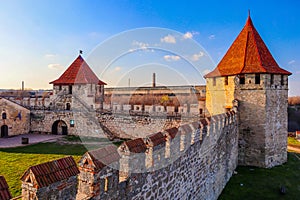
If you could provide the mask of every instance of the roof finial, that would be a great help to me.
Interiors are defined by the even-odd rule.
[[[250,17],[250,9],[248,9],[248,17]]]
[[[79,51],[80,56],[83,52],[82,50],[79,50]]]

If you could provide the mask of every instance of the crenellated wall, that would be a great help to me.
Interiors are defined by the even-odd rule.
[[[212,200],[217,199],[232,175],[238,163],[238,131],[236,115],[233,111],[229,112],[184,125],[153,134],[147,137],[126,141],[118,147],[111,145],[87,152],[83,155],[79,163],[79,174],[73,159],[69,157],[30,167],[24,174],[22,178],[23,187],[22,200],[39,199],[44,197],[56,199],[63,195],[52,189],[65,184],[66,180],[71,180],[72,184],[68,184],[68,190],[78,192],[63,193],[64,199],[73,199],[84,200],[91,199],[95,200],[112,199],[118,200],[131,199],[208,199]],[[33,183],[37,183],[40,187],[36,187]],[[73,183],[77,177],[77,184]],[[52,177],[48,181],[47,176]],[[64,176],[55,176],[61,174]]]
[[[119,147],[118,151],[121,157],[119,161],[120,165],[119,174],[109,167],[109,163],[99,171],[89,171],[95,177],[100,177],[100,191],[93,194],[99,194],[91,197],[90,187],[84,186],[85,181],[81,181],[80,185],[81,191],[76,195],[85,196],[90,196],[88,199],[217,199],[222,190],[230,178],[237,165],[238,147],[238,132],[235,113],[229,112],[202,121],[184,125],[178,128],[169,129],[164,132],[159,132],[144,139],[137,139],[125,142]],[[79,176],[87,177],[87,170],[81,163]],[[109,180],[120,180],[120,183],[116,185],[114,181],[112,185]],[[87,188],[85,191],[81,188]]]

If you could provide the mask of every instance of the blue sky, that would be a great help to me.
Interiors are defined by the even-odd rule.
[[[23,79],[26,87],[35,89],[44,88],[51,88],[49,82],[59,77],[62,73],[77,56],[80,48],[84,51],[83,57],[87,59],[94,71],[105,81],[114,85],[119,85],[110,80],[112,76],[119,80],[131,78],[133,84],[135,79],[129,72],[127,78],[121,70],[129,69],[132,60],[144,60],[143,56],[129,57],[115,61],[110,68],[119,72],[118,77],[110,72],[104,73],[100,66],[93,63],[93,57],[101,57],[101,52],[95,53],[100,46],[129,30],[146,27],[157,27],[167,29],[172,33],[180,31],[182,39],[186,33],[191,39],[200,44],[203,49],[195,52],[191,56],[201,52],[209,54],[212,59],[212,63],[217,64],[226,52],[244,25],[248,14],[248,9],[251,9],[251,16],[255,26],[279,65],[293,73],[290,77],[290,95],[300,95],[300,67],[300,22],[299,1],[219,1],[121,1],[55,0],[48,1],[19,0],[1,1],[0,14],[0,67],[1,71],[0,88],[19,88]],[[155,52],[154,59],[143,64],[138,62],[133,65],[146,66],[155,61],[157,66],[168,66],[174,69],[184,65],[184,62],[177,62],[177,53],[170,52]],[[150,43],[152,39],[144,41],[140,38],[136,39],[132,38],[130,44],[142,47],[156,45]],[[213,68],[213,64],[209,63],[200,69],[200,73]],[[169,35],[162,30],[163,35],[156,41],[163,43],[163,38]],[[162,81],[165,72],[157,73],[158,81]],[[140,72],[132,74],[151,73],[151,71]],[[186,83],[197,84],[194,80]],[[147,74],[149,80],[146,84],[151,80],[151,75]],[[165,58],[165,60],[154,60],[159,58]],[[180,35],[176,39],[178,45]],[[199,84],[203,84],[203,80],[199,80]],[[148,55],[153,56],[149,50]]]

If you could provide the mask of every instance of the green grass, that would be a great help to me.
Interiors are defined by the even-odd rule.
[[[65,136],[64,139],[65,140],[69,142],[76,142],[91,143],[96,142],[107,143],[107,144],[111,143],[117,146],[120,146],[125,140],[119,139],[121,140],[110,141],[109,139],[105,138],[92,137],[80,136],[73,136],[69,135],[71,136]]]
[[[70,142],[112,142],[109,139],[105,138],[94,137],[78,136],[73,136],[69,135],[71,136],[65,136],[64,139]]]
[[[230,200],[241,199],[245,200],[250,199],[299,199],[300,187],[299,179],[300,181],[300,154],[288,153],[288,162],[284,165],[275,167],[271,169],[264,169],[252,167],[239,167],[235,170],[239,173],[232,176],[232,177],[219,198],[221,200]],[[78,162],[82,155],[88,150],[99,148],[99,145],[93,145],[67,144],[62,145],[55,143],[41,143],[23,147],[0,149],[0,175],[4,175],[10,187],[11,192],[14,197],[21,195],[21,183],[20,179],[24,172],[31,166],[57,159],[70,155]],[[280,185],[284,185],[287,189],[287,194],[282,196],[279,192]],[[292,138],[289,138],[287,143],[300,146],[298,141]],[[79,138],[74,138],[67,140],[75,142]],[[123,141],[118,142],[113,142],[117,145]]]
[[[300,154],[288,153],[288,161],[286,164],[269,169],[265,169],[252,167],[239,167],[235,170],[239,173],[232,176],[219,198],[219,200],[241,200],[239,199],[248,200],[258,200],[262,199],[266,200],[270,199],[283,199],[294,200],[299,199],[300,187],[300,182],[299,184],[300,176]],[[284,195],[280,194],[279,190],[280,186],[285,186],[288,192]]]
[[[46,162],[52,160],[58,159],[69,155],[73,156],[76,161],[78,162],[83,154],[89,149],[100,148],[96,145],[91,145],[85,146],[77,144],[75,145],[62,145],[55,143],[41,143],[37,144],[23,147],[0,149],[0,174],[4,176],[8,183],[11,192],[14,197],[21,195],[21,183],[20,179],[24,172],[31,166]]]
[[[298,147],[297,146],[300,148],[300,143],[296,138],[292,137],[288,137],[288,144],[294,146]]]

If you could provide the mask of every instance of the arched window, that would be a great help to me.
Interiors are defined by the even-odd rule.
[[[66,110],[71,110],[71,105],[72,104],[68,103],[66,105]]]
[[[7,115],[6,112],[3,112],[2,115],[2,119],[7,119]]]

